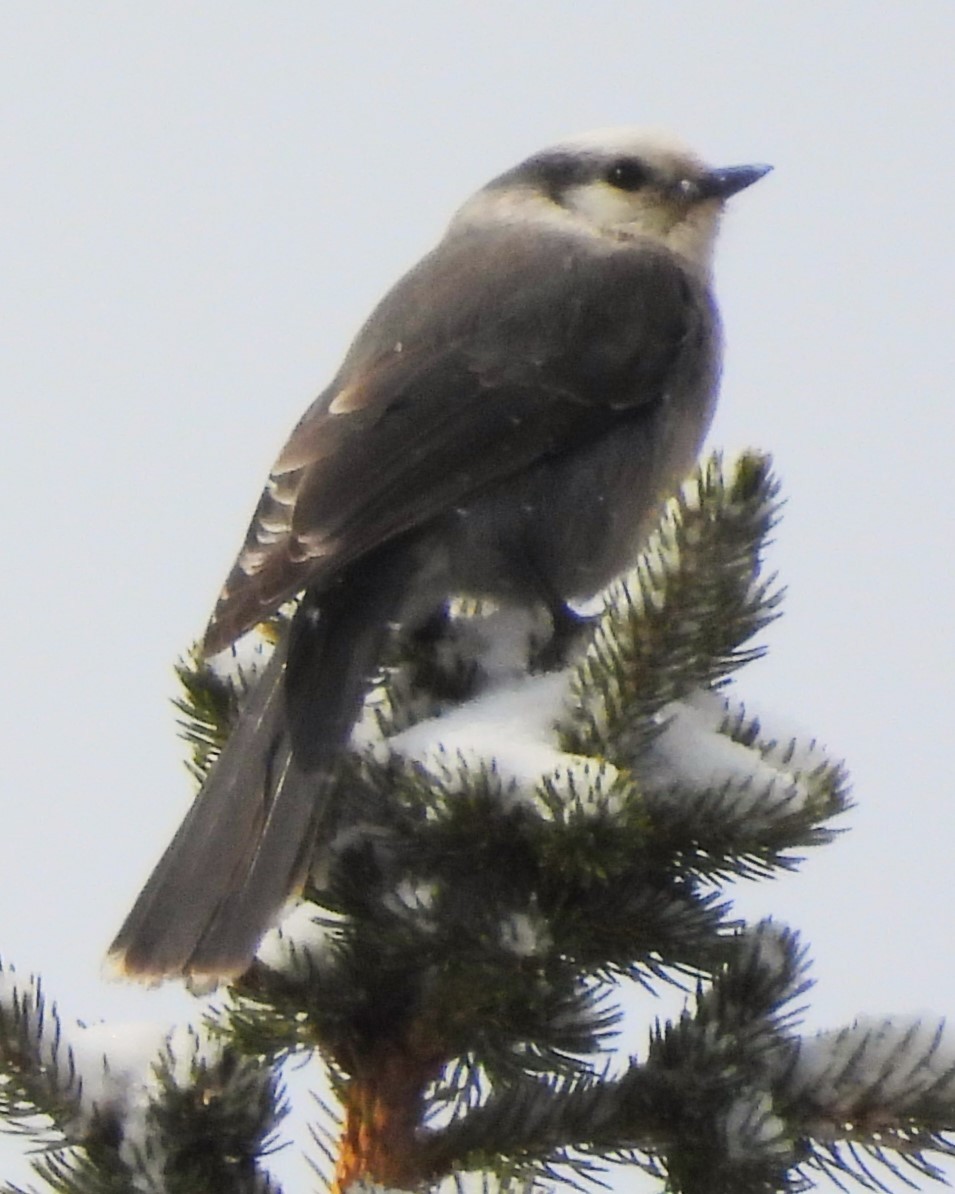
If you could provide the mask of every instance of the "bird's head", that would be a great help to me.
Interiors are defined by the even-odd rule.
[[[489,183],[462,208],[457,222],[549,220],[592,234],[619,239],[649,239],[661,243],[699,270],[708,271],[722,209],[727,199],[767,174],[769,165],[749,165],[713,169],[670,135],[630,128],[600,130],[575,137],[537,153]]]

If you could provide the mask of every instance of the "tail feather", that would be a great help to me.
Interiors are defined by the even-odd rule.
[[[235,975],[246,968],[260,937],[300,878],[302,845],[311,838],[311,826],[326,778],[320,773],[306,774],[293,760],[286,730],[283,685],[286,651],[279,647],[251,694],[238,723],[211,772],[111,946],[110,959],[126,974],[144,977],[183,974]]]
[[[323,832],[330,834],[337,817],[332,798],[335,763],[355,720],[390,621],[400,608],[410,573],[410,560],[389,550],[361,563],[329,591],[305,594],[287,634],[252,691],[237,724],[183,822],[145,886],[110,949],[110,960],[122,974],[147,979],[189,974],[223,978],[234,977],[246,970],[264,933],[273,924],[286,900],[305,880],[316,841]]]

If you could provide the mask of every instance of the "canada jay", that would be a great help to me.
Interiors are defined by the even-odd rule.
[[[624,128],[585,135],[536,154],[484,186],[458,210],[441,242],[388,292],[358,334],[334,379],[303,416],[277,459],[204,636],[207,657],[223,650],[298,593],[302,596],[287,632],[253,690],[231,737],[117,937],[111,955],[124,973],[147,978],[186,974],[226,977],[241,974],[290,895],[303,884],[327,813],[333,766],[352,730],[391,623],[424,624],[455,593],[543,607],[550,612],[557,640],[573,620],[566,602],[591,596],[632,564],[659,509],[693,465],[714,409],[720,364],[720,325],[710,289],[711,259],[723,202],[769,170],[760,164],[713,170],[669,138]]]

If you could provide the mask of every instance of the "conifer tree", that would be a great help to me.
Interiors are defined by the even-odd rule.
[[[634,572],[612,588],[574,663],[558,672],[538,669],[544,630],[525,614],[455,607],[446,622],[396,643],[338,778],[336,829],[320,845],[306,897],[266,942],[254,966],[193,1027],[171,1030],[138,1066],[116,1036],[63,1023],[36,979],[24,980],[8,965],[0,976],[0,1115],[45,1146],[34,1167],[44,1188],[69,1194],[277,1192],[266,1162],[283,1129],[282,1062],[293,1056],[321,1054],[334,1092],[313,1126],[314,1190],[537,1191],[587,1187],[608,1160],[646,1172],[663,1188],[690,1194],[752,1194],[856,1182],[865,1189],[923,1188],[955,1129],[955,1043],[940,1023],[865,1018],[838,1031],[800,1036],[798,1018],[809,985],[806,948],[793,930],[771,920],[749,925],[738,920],[723,885],[731,878],[763,879],[834,838],[833,820],[848,808],[846,770],[816,743],[796,741],[765,725],[741,703],[734,674],[762,653],[755,636],[779,613],[781,591],[763,568],[764,549],[780,508],[768,459],[749,453],[727,470],[713,457],[669,507]],[[256,663],[254,654],[228,673],[191,661],[180,667],[182,718],[199,779],[214,759]],[[692,996],[678,1019],[653,1025],[635,1057],[611,1053],[621,1000],[633,981],[651,987],[676,981]]]

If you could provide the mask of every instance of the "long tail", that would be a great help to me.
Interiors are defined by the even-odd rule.
[[[407,553],[388,549],[354,565],[331,588],[304,596],[287,635],[256,685],[224,749],[177,832],[145,886],[110,949],[110,960],[122,974],[149,979],[189,974],[225,978],[241,974],[250,963],[261,938],[276,919],[288,897],[305,881],[316,841],[333,826],[332,781],[337,755],[350,734],[391,620],[400,611],[412,566]]]

